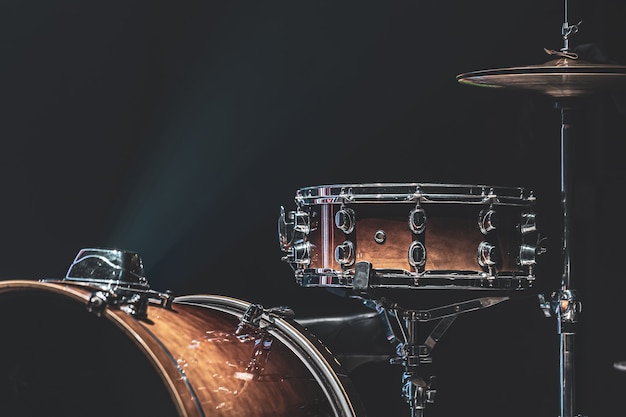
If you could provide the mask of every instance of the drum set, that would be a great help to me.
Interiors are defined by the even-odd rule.
[[[0,345],[3,372],[0,378],[0,403],[10,416],[84,416],[137,415],[190,417],[213,416],[365,417],[367,413],[345,368],[314,332],[294,318],[294,312],[284,307],[269,308],[230,297],[210,295],[177,296],[152,289],[144,275],[142,258],[135,252],[105,248],[84,248],[78,253],[64,278],[34,281],[16,280],[0,281],[0,326],[5,342]],[[539,258],[546,252],[535,214],[536,195],[526,188],[489,185],[408,182],[337,184],[304,187],[295,192],[295,210],[279,209],[278,238],[283,260],[292,267],[296,283],[304,288],[325,288],[358,300],[373,310],[394,352],[388,363],[403,369],[398,388],[411,417],[423,417],[437,394],[433,375],[423,375],[424,365],[432,363],[432,350],[459,315],[495,306],[520,294],[534,293]],[[575,287],[577,269],[571,255],[572,239],[570,113],[580,97],[626,86],[626,66],[581,61],[568,43],[579,26],[568,24],[566,0],[562,30],[564,46],[560,51],[546,51],[555,59],[540,65],[477,71],[458,75],[459,84],[538,92],[553,97],[561,115],[562,284],[547,297],[538,293],[537,304],[547,316],[556,318],[559,338],[559,417],[576,416],[574,382],[576,325],[582,304]],[[412,295],[433,290],[463,292],[467,299],[424,308]],[[421,332],[424,322],[434,325],[428,334]]]

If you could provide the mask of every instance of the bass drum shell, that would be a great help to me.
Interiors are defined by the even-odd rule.
[[[214,295],[196,295],[175,298],[170,309],[155,302],[149,304],[146,318],[138,319],[119,308],[106,307],[100,317],[87,310],[88,302],[95,289],[79,285],[71,285],[58,281],[50,282],[17,280],[0,282],[0,329],[3,339],[0,349],[0,402],[4,414],[14,417],[25,416],[175,416],[314,416],[361,417],[365,414],[348,378],[337,361],[321,342],[293,320],[276,318],[267,335],[272,345],[267,352],[264,369],[250,380],[241,375],[252,375],[245,370],[254,358],[255,338],[236,337],[235,333],[242,315],[251,303],[233,298]]]

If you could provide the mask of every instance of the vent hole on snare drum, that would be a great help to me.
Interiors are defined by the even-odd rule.
[[[377,230],[374,234],[374,241],[379,244],[383,244],[386,240],[386,233],[382,230]]]

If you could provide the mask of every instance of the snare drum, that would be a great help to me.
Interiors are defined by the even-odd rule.
[[[0,403],[4,414],[12,416],[161,416],[165,417],[236,416],[303,416],[356,416],[362,412],[349,381],[334,358],[318,340],[289,318],[237,299],[212,295],[185,296],[171,299],[166,295],[127,286],[122,293],[76,280],[42,281],[13,280],[0,282],[0,329],[2,336],[0,347]],[[253,305],[259,315],[242,320]],[[150,294],[150,301],[143,307],[140,298]]]
[[[296,211],[286,211],[282,206],[278,224],[279,245],[286,256],[282,258],[294,268],[297,282],[303,286],[347,287],[363,291],[372,288],[442,288],[521,289],[530,287],[535,278],[535,267],[538,254],[542,253],[533,210],[535,199],[533,193],[519,187],[495,187],[480,185],[409,183],[378,183],[317,186],[299,189],[295,195]]]

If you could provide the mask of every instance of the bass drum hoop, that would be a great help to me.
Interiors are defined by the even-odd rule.
[[[365,414],[360,403],[355,403],[349,400],[357,395],[346,374],[342,371],[340,363],[332,355],[326,346],[297,322],[277,317],[272,317],[271,322],[264,318],[261,322],[264,326],[270,324],[269,333],[289,348],[296,355],[312,374],[329,401],[337,417],[364,416]],[[174,298],[173,303],[185,304],[199,307],[210,308],[233,315],[240,318],[252,303],[226,296],[205,294],[180,296]]]

